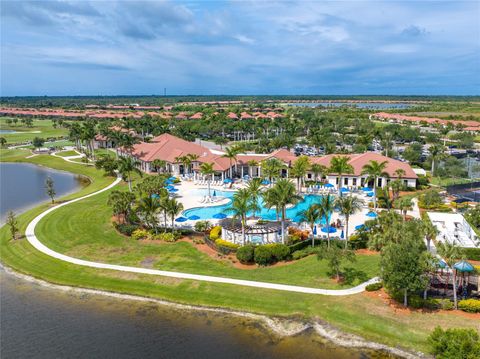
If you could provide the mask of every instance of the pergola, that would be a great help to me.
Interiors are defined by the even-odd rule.
[[[257,244],[273,243],[281,241],[281,222],[277,221],[267,221],[269,222],[264,222],[252,224],[247,224],[245,227],[245,232],[246,242]],[[235,243],[242,244],[243,242],[241,221],[235,219],[227,218],[220,221],[219,223],[222,228],[222,239]],[[285,221],[285,230],[292,223]]]

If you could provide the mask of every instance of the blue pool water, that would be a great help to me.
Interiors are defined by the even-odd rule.
[[[215,214],[221,213],[225,213],[225,210],[231,206],[231,200],[227,203],[222,205],[205,207],[196,207],[184,211],[183,216],[188,217],[196,214],[202,220],[212,219]],[[287,218],[295,222],[300,222],[300,213],[304,210],[308,209],[312,204],[318,204],[321,200],[321,196],[317,195],[310,195],[305,195],[303,201],[290,208],[288,208],[286,212]],[[259,202],[261,210],[255,213],[256,216],[266,220],[276,220],[277,217],[275,209],[268,209],[264,206],[264,202],[261,198]],[[231,191],[220,191],[216,190],[216,196],[221,197],[232,198],[235,192]],[[207,189],[198,189],[194,194],[198,196],[203,196],[207,195]],[[325,220],[322,220],[322,224],[325,224]]]

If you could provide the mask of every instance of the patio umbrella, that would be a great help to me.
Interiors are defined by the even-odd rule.
[[[228,184],[228,183],[232,183],[233,181],[233,180],[229,178],[225,178],[227,179],[224,179],[223,183]]]
[[[263,185],[269,185],[270,183],[271,182],[267,179],[265,179],[260,183]]]
[[[368,192],[372,192],[374,190],[372,188],[368,187],[364,187],[363,186],[362,191]]]
[[[340,235],[341,240],[342,239],[344,239],[344,233],[343,228]]]
[[[218,214],[214,214],[212,217],[215,219],[223,219],[227,217],[228,216],[223,213],[216,213]]]
[[[157,194],[153,194],[152,193],[151,198],[156,198],[157,199],[161,197]]]
[[[172,176],[168,178],[168,181],[175,181],[176,179],[176,177]]]
[[[437,263],[437,266],[442,269],[445,269],[447,266],[446,262],[442,259],[439,259]]]
[[[367,213],[366,216],[371,218],[375,218],[379,216],[375,213],[376,212],[371,211]]]
[[[192,215],[188,217],[188,220],[197,220],[201,218],[197,215]]]
[[[373,197],[374,193],[372,192],[367,192],[366,195],[368,197]]]
[[[338,230],[336,228],[329,226],[327,227],[322,227],[321,230],[322,232],[327,233],[334,233]]]
[[[334,188],[334,184],[333,186],[331,183],[327,183],[323,186],[326,188]]]
[[[314,226],[313,231],[313,236],[316,236],[317,234],[317,226]]]
[[[350,192],[348,188],[343,187],[339,190],[343,193],[345,193]]]
[[[364,224],[360,224],[360,225],[355,226],[355,230],[360,230],[364,228],[366,226]]]
[[[179,217],[175,219],[175,222],[184,222],[188,220],[187,218],[183,217]]]
[[[216,191],[214,189],[213,193],[213,197],[216,197]]]
[[[474,271],[474,267],[468,262],[464,260],[461,261],[454,264],[454,268],[459,271],[463,273],[464,272],[472,272]]]
[[[173,189],[168,189],[168,192],[174,193],[172,192],[176,192],[180,191],[176,188],[171,188]]]
[[[167,185],[165,188],[168,190],[172,190],[176,188],[175,187],[171,185]]]

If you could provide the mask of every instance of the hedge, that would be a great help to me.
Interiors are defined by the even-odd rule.
[[[463,251],[468,260],[473,260],[480,261],[480,248],[464,248]]]
[[[237,258],[241,263],[246,264],[254,262],[254,254],[255,246],[250,244],[244,246],[239,248],[236,253]]]
[[[214,241],[220,238],[222,230],[222,227],[220,226],[215,226],[210,230],[210,234],[209,235],[210,239],[214,240]]]
[[[461,310],[472,313],[480,313],[480,300],[474,299],[467,299],[465,300],[460,300],[458,303],[458,308]]]
[[[380,282],[376,282],[378,283],[372,283],[366,286],[365,289],[365,290],[370,292],[375,291],[376,291],[380,290],[383,286],[384,285]]]

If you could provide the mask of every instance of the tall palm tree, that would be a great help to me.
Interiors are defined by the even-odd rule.
[[[79,150],[80,148],[80,137],[81,139],[82,130],[80,124],[76,122],[75,122],[68,125],[69,131],[69,136],[70,140],[74,141],[76,149]]]
[[[140,163],[136,158],[127,156],[129,157],[121,157],[118,161],[118,169],[123,179],[124,180],[128,182],[130,192],[132,192],[132,185],[131,176],[132,172],[139,174],[142,178],[142,172],[137,167],[141,164]]]
[[[249,174],[250,178],[253,178],[253,168],[259,165],[258,161],[251,159],[253,160],[249,160],[247,163],[249,167]]]
[[[230,173],[230,178],[233,178],[233,163],[236,163],[237,159],[237,155],[239,154],[239,149],[235,147],[229,147],[225,148],[225,154],[221,156],[229,159]]]
[[[400,210],[403,215],[404,222],[406,219],[406,217],[408,210],[412,210],[413,208],[413,203],[411,199],[407,197],[402,197],[397,200],[395,204],[395,207]]]
[[[334,196],[330,195],[328,195],[323,197],[320,203],[314,205],[318,210],[320,214],[321,218],[326,218],[327,228],[328,229],[329,229],[330,225],[330,218],[332,213],[333,213],[335,206],[335,201]],[[327,241],[328,248],[330,245],[330,235],[329,230],[328,231],[327,229]]]
[[[262,174],[262,175],[267,177],[269,180],[271,185],[273,183],[273,179],[275,179],[279,177],[280,176],[280,172],[285,168],[285,165],[278,159],[273,157],[273,158],[268,159],[261,162]]]
[[[432,146],[429,149],[431,161],[431,173],[433,177],[435,174],[435,169],[436,161],[440,159],[444,156],[444,147],[440,145],[437,144]]]
[[[174,198],[170,198],[166,203],[166,206],[167,212],[170,216],[172,221],[172,231],[175,231],[175,217],[182,212],[184,208],[183,204],[178,201]]]
[[[88,153],[89,151],[91,156],[94,160],[95,159],[95,155],[94,150],[93,141],[96,135],[95,122],[91,121],[85,121],[81,130],[81,139],[86,142],[85,143],[87,151]]]
[[[269,199],[274,203],[276,208],[281,214],[281,221],[282,243],[285,243],[285,233],[286,211],[286,207],[291,204],[296,204],[303,198],[297,194],[295,186],[290,180],[286,179],[279,179],[272,188],[268,189],[267,192],[270,192]]]
[[[307,173],[307,172],[310,167],[310,162],[308,157],[306,156],[299,156],[293,163],[290,172],[291,176],[295,177],[297,181],[297,186],[299,194],[300,193],[303,186],[303,184],[304,178]]]
[[[261,209],[260,205],[259,204],[259,199],[262,188],[262,182],[261,178],[253,178],[248,184],[247,188],[246,188],[250,196],[252,204],[253,216],[254,217],[256,216],[256,212]]]
[[[353,167],[349,164],[350,158],[351,157],[345,156],[334,156],[331,160],[329,170],[330,173],[335,174],[337,175],[338,181],[338,194],[341,195],[342,179],[343,175],[353,173]]]
[[[248,213],[254,210],[254,205],[251,199],[250,192],[246,189],[240,189],[234,194],[232,202],[230,207],[225,210],[225,212],[233,214],[233,218],[239,219],[241,223],[242,233],[242,237],[243,245],[247,244],[246,243],[246,239],[245,230]]]
[[[142,198],[137,209],[139,213],[143,216],[145,223],[149,226],[154,229],[155,233],[157,233],[157,226],[158,222],[157,218],[157,214],[161,207],[160,201],[158,198],[154,198],[150,196],[145,196],[147,197]]]
[[[454,305],[455,309],[457,309],[457,280],[456,271],[454,268],[455,263],[462,258],[463,254],[461,248],[449,242],[445,241],[446,242],[441,242],[437,244],[437,250],[439,254],[445,261],[452,271],[453,275],[453,283]]]
[[[323,165],[315,163],[311,165],[310,169],[314,176],[314,181],[317,182],[318,176],[319,176],[323,177],[328,171],[327,167]]]
[[[423,226],[423,230],[425,234],[425,238],[427,242],[427,250],[430,251],[431,247],[431,241],[436,238],[439,232],[437,228],[432,223],[428,217],[429,216],[426,216],[422,218]]]
[[[406,175],[406,171],[404,169],[400,168],[399,168],[395,170],[394,173],[397,178],[400,179]]]
[[[215,172],[213,168],[213,163],[209,163],[205,162],[200,165],[200,173],[205,176],[210,176],[208,179],[207,183],[208,187],[208,195],[209,199],[211,197],[210,192],[210,186],[212,178]]]
[[[321,220],[321,215],[317,207],[313,205],[307,209],[301,212],[300,211],[301,222],[305,222],[309,224],[311,230],[312,242],[312,247],[314,247],[314,236],[313,232],[314,232],[315,223],[320,220]]]
[[[167,163],[166,162],[166,161],[158,159],[154,159],[151,163],[152,168],[157,172],[161,169],[162,173],[164,171]]]
[[[388,161],[379,162],[374,160],[372,160],[363,166],[361,174],[363,175],[367,175],[367,181],[373,180],[373,184],[374,194],[373,198],[374,202],[374,209],[377,210],[377,195],[376,193],[378,178],[383,177],[387,178],[389,175],[385,170],[386,166],[387,168]]]
[[[346,196],[338,197],[335,202],[335,206],[339,209],[339,213],[345,217],[345,249],[348,245],[349,233],[349,221],[350,217],[361,210],[363,205],[364,205],[364,201],[358,197],[351,195]]]

